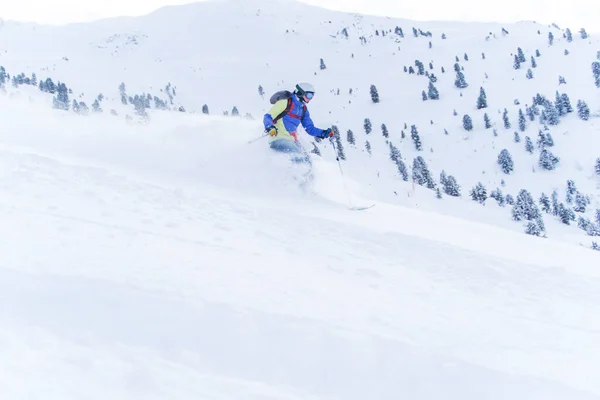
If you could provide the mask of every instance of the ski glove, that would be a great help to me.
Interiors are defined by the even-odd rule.
[[[267,127],[266,126],[265,132],[269,134],[271,136],[276,136],[278,132],[276,127],[272,125],[271,125]]]
[[[328,129],[323,131],[320,137],[323,139],[330,137],[328,138],[330,138],[334,136],[334,132],[332,128],[330,128]]]

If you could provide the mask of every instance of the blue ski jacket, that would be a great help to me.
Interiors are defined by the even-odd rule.
[[[304,104],[293,92],[291,96],[292,102],[292,106],[290,110],[274,124],[272,120],[287,108],[288,100],[283,98],[275,103],[268,113],[265,114],[263,121],[265,128],[269,126],[274,125],[278,131],[277,137],[270,137],[270,140],[282,139],[297,140],[297,129],[300,123],[309,135],[316,137],[323,137],[326,131],[315,127],[307,107],[303,117],[302,116]]]

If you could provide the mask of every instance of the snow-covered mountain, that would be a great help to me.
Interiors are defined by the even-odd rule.
[[[525,188],[538,203],[542,194],[555,201],[549,212],[539,223],[542,233],[590,246],[592,242],[586,235],[595,232],[598,184],[595,166],[600,155],[595,112],[599,107],[592,63],[597,61],[598,39],[575,27],[570,28],[526,22],[515,24],[421,22],[334,12],[292,1],[276,0],[214,0],[161,9],[145,17],[108,19],[93,23],[51,27],[6,22],[0,33],[0,62],[12,75],[36,73],[37,80],[62,81],[72,92],[68,100],[84,101],[89,108],[99,95],[104,109],[120,116],[132,112],[131,100],[141,108],[166,107],[186,112],[235,113],[256,119],[256,134],[260,134],[262,115],[269,109],[268,96],[276,90],[292,88],[297,81],[311,81],[319,90],[310,111],[319,127],[336,126],[343,142],[348,172],[371,190],[368,195],[384,201],[442,210],[466,207],[450,198],[440,205],[430,201],[432,193],[404,199],[408,185],[402,181],[395,163],[390,160],[390,143],[398,149],[410,182],[415,158],[421,155],[432,177],[431,183],[445,195],[440,173],[455,177],[463,200],[471,201],[469,192],[480,182],[488,196],[499,193],[510,202]],[[512,224],[510,206],[497,213],[495,200],[487,199],[485,215],[501,215],[488,221],[522,231],[524,223]],[[585,121],[577,114],[580,100],[591,110],[591,119]],[[505,148],[510,159],[504,173],[497,160]],[[457,67],[464,76],[464,88],[457,87]],[[379,103],[372,102],[371,85],[377,90]],[[412,139],[413,126],[419,136],[419,150]],[[485,104],[477,105],[482,89],[486,95]],[[464,120],[471,119],[473,130],[465,130]],[[354,144],[347,143],[347,131],[352,130]],[[545,165],[554,171],[544,170],[539,161],[543,155]],[[475,213],[470,204],[463,216]],[[384,123],[388,137],[382,136]],[[568,179],[576,184],[568,189]]]
[[[165,8],[145,17],[113,19],[56,28],[8,21],[0,27],[0,64],[9,74],[0,95],[0,324],[0,391],[2,399],[198,399],[599,399],[597,372],[600,358],[599,332],[600,253],[589,249],[593,240],[574,221],[568,226],[543,209],[537,198],[556,190],[563,215],[587,216],[592,223],[599,199],[594,163],[598,155],[597,89],[592,69],[598,42],[594,35],[584,40],[574,26],[570,42],[560,28],[527,22],[511,25],[417,22],[331,12],[289,0],[241,1],[228,0]],[[336,126],[345,154],[338,166],[332,145],[301,136],[313,159],[315,180],[309,192],[300,189],[296,180],[303,172],[270,151],[260,136],[270,93],[309,80],[319,89],[309,108],[318,127]],[[478,183],[514,196],[518,207],[472,201],[468,191]],[[573,110],[551,125],[556,91],[567,94]],[[537,161],[544,149],[561,158],[554,170],[541,169]],[[514,170],[506,175],[496,160],[504,148],[512,155]],[[518,110],[540,103],[522,132],[519,127]],[[456,178],[462,197],[447,195],[453,185],[439,181],[441,171]],[[577,100],[585,100],[591,111],[588,121],[578,117]],[[456,56],[468,87],[456,88]],[[546,238],[523,234],[527,222],[531,233],[539,228],[541,214]],[[432,79],[440,99],[422,100]],[[348,203],[377,205],[366,211],[348,211]],[[519,69],[512,68],[521,48],[526,59]],[[575,183],[570,204],[566,199],[567,179]],[[414,124],[422,145],[419,151],[410,133]],[[579,192],[587,211],[574,212]],[[463,128],[463,115],[472,117],[473,131]],[[477,110],[481,86],[488,106]],[[530,207],[523,189],[531,192],[537,207]],[[513,221],[513,209],[532,220]],[[372,102],[371,84],[378,90],[379,102]],[[526,135],[532,140],[533,154],[526,151]],[[525,77],[534,57],[533,80]],[[348,143],[347,131],[352,129],[355,145]],[[504,108],[512,126],[504,128]],[[484,128],[485,112],[494,126]],[[435,182],[428,182],[423,163]],[[365,117],[373,131],[365,133]],[[407,182],[398,166],[406,166]]]

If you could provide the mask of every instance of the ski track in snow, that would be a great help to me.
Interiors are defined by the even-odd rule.
[[[600,320],[594,316],[600,302],[598,273],[576,264],[596,254],[584,249],[570,248],[572,264],[559,256],[559,245],[486,226],[382,204],[367,212],[350,212],[341,205],[308,196],[294,199],[284,187],[276,196],[238,198],[201,184],[183,188],[158,179],[152,182],[135,178],[125,172],[63,162],[54,157],[4,149],[0,154],[3,225],[0,229],[0,295],[1,353],[10,355],[0,365],[0,390],[11,398],[37,398],[42,390],[46,398],[247,398],[251,399],[298,398],[485,398],[593,399],[600,396],[595,370],[600,356]],[[519,262],[528,259],[526,247],[512,246],[529,240],[542,248],[554,264]],[[427,233],[442,221],[455,235]],[[502,234],[515,239],[503,242]]]

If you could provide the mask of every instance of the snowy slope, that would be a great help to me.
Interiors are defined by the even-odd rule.
[[[491,198],[483,208],[469,199],[469,190],[481,181],[489,193],[497,188],[515,197],[521,189],[528,189],[537,201],[542,191],[549,196],[555,189],[564,203],[567,179],[574,180],[578,189],[592,200],[584,216],[592,220],[600,202],[594,164],[600,155],[597,119],[582,121],[576,114],[577,100],[585,100],[594,114],[600,107],[591,69],[599,44],[596,36],[581,40],[578,27],[571,27],[573,42],[562,37],[565,28],[526,22],[514,24],[425,22],[339,13],[288,0],[214,0],[166,8],[143,17],[109,19],[91,23],[53,27],[7,22],[0,29],[0,64],[13,74],[37,72],[38,78],[64,82],[74,91],[70,96],[89,105],[102,92],[104,112],[114,109],[120,118],[133,112],[132,105],[121,105],[118,85],[125,82],[128,96],[148,93],[169,102],[165,87],[170,82],[174,109],[182,106],[188,111],[199,113],[205,103],[213,116],[237,107],[241,114],[255,117],[253,129],[258,135],[263,130],[260,121],[268,106],[268,96],[276,90],[291,88],[296,81],[311,80],[320,91],[311,105],[311,113],[318,127],[338,126],[346,149],[345,169],[363,196],[484,222],[522,232],[524,224],[511,221],[510,207],[499,208]],[[550,150],[561,159],[556,171],[542,171],[538,165],[540,149],[528,154],[524,147],[525,135],[535,141],[542,124],[528,121],[520,143],[513,142],[518,110],[530,104],[538,92],[553,100],[556,90],[568,94],[575,112],[562,117],[559,125],[549,127],[556,145]],[[385,122],[390,133],[389,141],[398,147],[410,171],[414,157],[423,156],[436,180],[442,170],[456,177],[462,188],[462,199],[446,198],[440,203],[431,191],[400,181],[395,164],[389,160],[389,147],[379,128]],[[547,236],[589,246],[593,240],[573,223],[567,227],[552,216],[545,216]],[[403,72],[404,67],[414,66],[417,59],[423,62],[427,71],[436,74],[440,100],[421,101],[421,91],[427,91],[428,77]],[[514,173],[506,176],[495,162],[501,149],[509,149],[515,163]],[[460,91],[454,86],[456,56],[470,86]],[[410,137],[410,126],[418,127],[424,150],[417,152]],[[528,59],[519,70],[513,69],[514,54],[520,46]],[[536,49],[541,51],[532,80],[524,76]],[[481,86],[487,92],[488,108],[478,111],[475,106]],[[468,132],[462,128],[462,116],[471,115],[475,130]],[[379,89],[380,103],[372,104],[368,88],[373,84]],[[488,113],[499,136],[484,128],[483,114]],[[504,129],[501,111],[507,108],[512,128]],[[349,128],[355,133],[356,146],[349,145],[345,140]],[[362,127],[365,117],[372,121],[373,131],[367,135]],[[40,97],[22,88],[8,88],[11,93],[23,91],[35,101]],[[413,27],[433,36],[412,36]],[[555,35],[553,46],[548,46],[548,32]],[[403,28],[404,38],[394,33],[395,27]],[[323,154],[330,151],[325,144],[317,144]],[[364,150],[367,139],[372,149],[371,156]],[[264,99],[258,92],[259,84],[265,89]],[[567,83],[559,86],[559,76],[565,77]],[[310,137],[301,140],[311,149]],[[327,69],[318,69],[321,57]],[[41,100],[52,105],[51,95]],[[259,143],[251,151],[263,150]]]
[[[150,125],[132,125],[104,114],[81,118],[23,100],[0,98],[0,119],[9,127],[0,134],[1,191],[0,264],[0,391],[5,399],[134,399],[301,399],[509,399],[600,399],[597,371],[600,358],[598,306],[600,289],[599,253],[553,240],[537,238],[486,225],[386,203],[364,212],[347,211],[332,153],[317,161],[317,194],[300,194],[294,185],[272,184],[289,180],[290,172],[274,167],[282,161],[258,148],[259,156],[245,151],[254,122],[229,118],[162,113]]]

